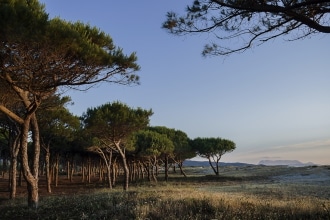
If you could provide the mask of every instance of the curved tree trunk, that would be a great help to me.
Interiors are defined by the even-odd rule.
[[[129,180],[129,168],[127,162],[125,153],[125,149],[122,149],[120,146],[120,141],[114,143],[117,151],[118,151],[121,156],[124,172],[124,181],[123,188],[124,190],[128,190]]]
[[[123,188],[124,190],[128,190],[129,180],[129,173],[130,175],[129,169],[125,155],[123,157],[122,155],[122,160],[124,172],[124,183]]]
[[[215,167],[214,166],[212,162],[210,157],[208,157],[208,160],[211,167],[215,174],[215,175],[219,175],[218,169]]]
[[[178,163],[178,165],[180,169],[181,174],[185,176],[183,177],[187,177],[187,176],[183,169],[183,162],[182,161]]]
[[[27,116],[24,121],[22,125],[21,142],[21,150],[23,170],[23,174],[25,179],[27,183],[28,197],[28,206],[31,208],[37,208],[39,200],[38,185],[38,179],[39,159],[40,151],[39,132],[36,118],[34,113]],[[31,167],[29,166],[28,147],[28,136],[29,132],[30,124],[32,125],[32,131],[33,147],[34,149],[32,162]]]

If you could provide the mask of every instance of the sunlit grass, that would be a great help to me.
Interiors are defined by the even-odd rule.
[[[284,195],[281,198],[273,197],[271,190],[267,195],[250,194],[235,192],[224,192],[214,184],[207,183],[199,186],[195,184],[189,186],[188,182],[184,184],[170,183],[161,183],[156,186],[145,184],[131,188],[128,192],[124,192],[118,189],[112,190],[98,190],[89,194],[71,196],[52,196],[41,198],[41,205],[37,210],[33,210],[26,208],[26,200],[20,200],[11,202],[6,205],[1,207],[1,219],[330,219],[330,212],[329,214],[330,205],[329,200],[306,197],[294,198]]]
[[[159,175],[159,180],[157,184],[146,181],[138,181],[131,184],[129,189],[126,193],[118,186],[111,190],[89,187],[83,194],[73,195],[61,195],[47,196],[43,195],[40,199],[40,206],[37,210],[27,209],[26,199],[18,199],[14,201],[8,201],[0,207],[0,219],[136,219],[247,219],[330,219],[330,185],[311,181],[304,182],[286,181],[278,181],[277,176],[291,177],[290,175],[301,175],[305,177],[322,171],[321,176],[325,173],[321,168],[294,169],[282,167],[252,167],[239,168],[231,167],[223,167],[220,176],[213,176],[208,168],[190,168],[185,170],[190,177],[185,178],[178,173],[170,175],[170,182],[161,181],[163,175]]]

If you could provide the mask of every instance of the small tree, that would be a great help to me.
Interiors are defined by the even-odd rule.
[[[232,141],[224,139],[218,138],[201,138],[199,137],[192,140],[192,145],[195,150],[196,150],[198,155],[200,156],[208,159],[209,163],[213,170],[216,175],[219,175],[219,162],[222,156],[226,153],[232,152],[236,147],[235,143]]]
[[[206,45],[203,51],[202,55],[225,55],[246,50],[255,44],[259,45],[271,40],[291,33],[292,40],[301,39],[319,33],[330,33],[330,24],[329,20],[330,6],[330,1],[326,0],[247,0],[194,0],[191,6],[187,6],[187,12],[185,16],[180,16],[173,12],[167,13],[167,19],[162,26],[172,34],[179,35],[201,33],[206,33],[215,41]],[[235,39],[234,47],[229,47],[231,39]],[[213,34],[214,38],[209,34]]]

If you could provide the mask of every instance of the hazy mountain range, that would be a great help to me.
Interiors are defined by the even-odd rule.
[[[284,165],[296,167],[310,166],[317,165],[311,162],[305,163],[303,163],[297,160],[261,160],[259,163],[259,165],[274,166],[280,165]]]
[[[258,164],[258,165],[273,166],[290,166],[295,167],[312,166],[317,164],[311,163],[313,162],[303,163],[297,160],[261,160]],[[184,166],[194,166],[203,167],[210,166],[209,162],[207,161],[199,161],[189,160],[185,160],[183,163]],[[220,166],[245,166],[252,165],[254,164],[242,163],[238,162],[230,163],[220,162]]]

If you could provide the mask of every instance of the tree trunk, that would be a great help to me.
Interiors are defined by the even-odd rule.
[[[21,162],[20,164],[19,173],[18,186],[21,187],[22,185],[23,179],[22,181],[23,177],[22,179],[23,170],[23,167]]]
[[[28,196],[28,205],[30,208],[34,208],[34,209],[38,208],[39,197],[38,188],[38,180],[34,181],[31,181],[33,182],[27,184]]]
[[[209,163],[211,167],[215,174],[215,175],[219,175],[218,171],[216,169],[212,163],[210,156],[209,159],[208,157]]]
[[[157,183],[158,182],[157,179],[157,159],[155,155],[154,157],[154,161],[152,163],[152,174],[153,180]]]
[[[183,171],[183,163],[181,162],[179,162],[178,165],[180,169],[181,174],[185,176],[183,177],[187,177],[186,173]]]
[[[165,180],[167,183],[169,174],[168,159],[168,155],[165,155]]]
[[[124,190],[128,190],[129,180],[129,167],[128,167],[125,153],[125,149],[123,150],[120,146],[120,141],[114,143],[117,150],[121,156],[122,160],[123,167],[124,171],[124,181],[123,188]]]
[[[111,172],[111,166],[107,166],[107,178],[108,188],[111,189],[112,189],[112,185]]]
[[[19,139],[19,135],[18,135],[14,138],[13,142],[10,147],[11,147],[11,151],[10,149],[11,154],[10,175],[11,177],[10,182],[11,180],[10,187],[10,199],[14,199],[16,197],[17,179],[16,180],[17,173],[18,155],[20,146]]]
[[[156,170],[156,166],[154,165],[151,166],[151,171],[152,177],[155,183],[156,182],[157,184]]]
[[[50,166],[50,158],[49,145],[48,147],[43,149],[45,149],[45,160],[46,176],[47,192],[50,193],[51,193],[51,183]]]
[[[39,132],[37,123],[34,112],[33,114],[27,116],[24,121],[22,125],[21,144],[21,150],[23,170],[23,174],[25,179],[27,183],[28,197],[28,206],[31,208],[37,208],[39,200],[38,189],[38,176],[40,148],[39,136]],[[30,123],[32,126],[32,135],[34,151],[33,154],[33,159],[30,167],[29,165],[28,148],[29,133]]]
[[[14,199],[16,196],[17,178],[16,180],[17,170],[17,157],[13,157],[11,160],[10,173],[11,178],[10,181],[10,196],[9,194],[10,199]]]
[[[58,186],[59,176],[59,161],[60,157],[58,152],[55,157],[54,173],[55,185],[56,188]]]
[[[81,181],[84,182],[85,182],[85,165],[84,158],[82,158],[82,163],[81,167],[82,177]]]
[[[125,155],[123,157],[122,155],[122,160],[124,171],[124,183],[123,188],[124,190],[128,190],[129,180],[129,167],[128,167]]]
[[[144,179],[145,177],[145,173],[146,173],[144,164],[142,162],[140,165],[141,178]]]
[[[8,162],[7,158],[4,158],[3,161],[3,166],[2,164],[3,169],[2,174],[2,178],[5,178],[5,173],[6,175],[8,164],[7,166]]]
[[[137,163],[134,161],[132,161],[131,165],[132,163],[132,170],[130,171],[131,173],[131,182],[136,181],[137,175]]]
[[[67,167],[66,165],[67,171],[67,180],[71,179],[70,178],[70,161],[68,157],[67,158]]]
[[[117,157],[115,157],[113,162],[112,165],[112,185],[115,186],[116,184],[116,175],[117,169],[116,171],[117,167]]]
[[[73,156],[71,159],[71,163],[70,178],[70,182],[73,182],[73,177],[75,169],[74,158]]]
[[[91,159],[89,156],[88,160],[88,164],[87,171],[88,173],[87,176],[88,174],[87,179],[88,183],[91,183]]]
[[[151,181],[151,173],[150,173],[152,166],[150,161],[146,164],[145,165],[145,169],[147,173],[147,177],[150,183]]]
[[[99,168],[98,167],[99,171],[99,182],[103,182],[104,176],[103,175],[103,171],[104,167],[102,166],[104,166],[102,162],[102,158],[100,158],[99,161],[99,166],[98,164]],[[106,164],[105,166],[107,166]]]

